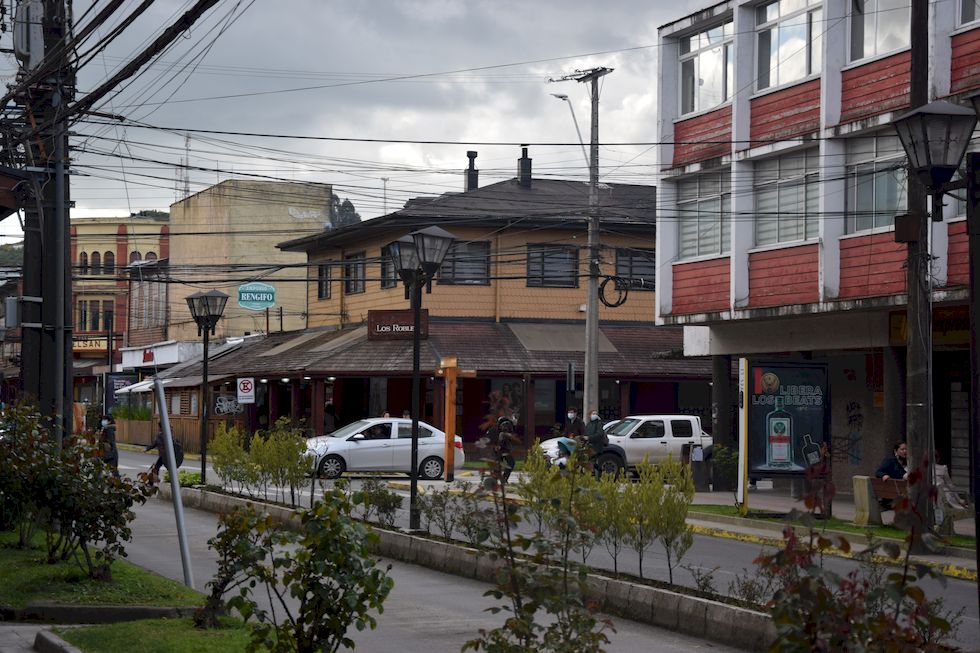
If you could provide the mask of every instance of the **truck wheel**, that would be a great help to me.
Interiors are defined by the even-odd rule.
[[[618,455],[611,453],[604,453],[597,458],[595,464],[597,475],[611,474],[618,479],[625,470],[625,466],[622,460]]]

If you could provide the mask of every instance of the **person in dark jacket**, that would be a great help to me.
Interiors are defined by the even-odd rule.
[[[116,441],[116,428],[114,418],[110,415],[105,415],[101,421],[100,441],[100,445],[102,453],[101,458],[104,463],[110,468],[114,476],[119,477],[118,466],[119,456]]]
[[[156,449],[158,453],[158,457],[151,468],[151,475],[154,477],[158,476],[160,470],[166,463],[166,444],[165,437],[162,430],[162,424],[158,423],[159,429],[153,441],[145,450],[148,451]],[[174,438],[173,443],[175,461],[178,469],[182,463],[184,457],[182,447],[178,441]]]
[[[509,416],[500,416],[496,425],[492,426],[488,432],[488,438],[500,469],[500,478],[502,483],[506,484],[515,465],[515,461],[512,455],[512,447],[516,437],[513,421]]]
[[[604,430],[602,421],[597,411],[591,410],[589,416],[589,422],[586,424],[584,434],[588,441],[592,457],[598,456],[605,448],[608,443],[608,439]]]
[[[907,446],[905,442],[898,442],[893,447],[893,453],[885,457],[879,466],[875,473],[876,477],[886,480],[895,479],[905,479],[908,473]]]
[[[578,415],[577,409],[574,407],[570,407],[566,415],[567,419],[564,428],[564,435],[568,437],[579,437],[585,435],[585,425],[583,421]]]

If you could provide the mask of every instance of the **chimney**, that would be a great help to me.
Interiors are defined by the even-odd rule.
[[[478,187],[478,169],[475,168],[475,160],[478,154],[476,151],[467,151],[467,156],[469,160],[469,167],[464,171],[465,177],[464,191],[476,190]]]
[[[528,156],[528,145],[522,145],[522,156],[518,161],[518,181],[520,185],[526,188],[530,188],[532,179],[531,174],[531,164],[532,160]]]

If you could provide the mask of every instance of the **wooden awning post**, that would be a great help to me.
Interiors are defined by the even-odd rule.
[[[471,378],[476,376],[476,370],[459,370],[457,356],[448,356],[441,358],[440,367],[436,374],[444,378],[445,384],[444,415],[445,449],[444,459],[445,463],[444,476],[446,482],[452,482],[454,478],[455,454],[457,382],[458,377]]]

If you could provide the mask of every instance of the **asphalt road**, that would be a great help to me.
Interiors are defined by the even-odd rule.
[[[746,578],[756,576],[754,561],[763,550],[759,545],[721,538],[696,535],[692,547],[681,564],[712,572],[715,590],[726,593],[731,583],[738,578]],[[942,596],[946,606],[954,611],[962,609],[963,613],[956,643],[966,650],[976,650],[980,637],[980,622],[977,610],[977,583],[947,578],[944,587],[939,581],[926,581],[921,584],[929,598]],[[653,547],[646,554],[643,565],[644,577],[667,581],[668,577],[666,558],[662,549]],[[121,451],[120,469],[124,474],[144,470],[154,461],[150,455]],[[613,569],[613,559],[603,547],[597,545],[586,560],[591,567]],[[628,550],[621,553],[618,560],[618,568],[622,571],[638,575],[640,564],[635,553]],[[825,561],[827,567],[839,573],[845,573],[855,566],[853,562],[829,556]],[[692,574],[684,568],[674,568],[674,582],[694,587]],[[181,468],[200,472],[200,461],[186,461]],[[400,511],[398,525],[407,527],[407,496],[404,510]],[[175,578],[180,578],[179,559],[175,558],[177,574]],[[391,477],[404,482],[408,477],[402,475]],[[456,578],[455,583],[467,582]],[[423,575],[433,572],[420,571]],[[209,478],[215,478],[209,470]],[[174,556],[177,550],[174,543]]]

